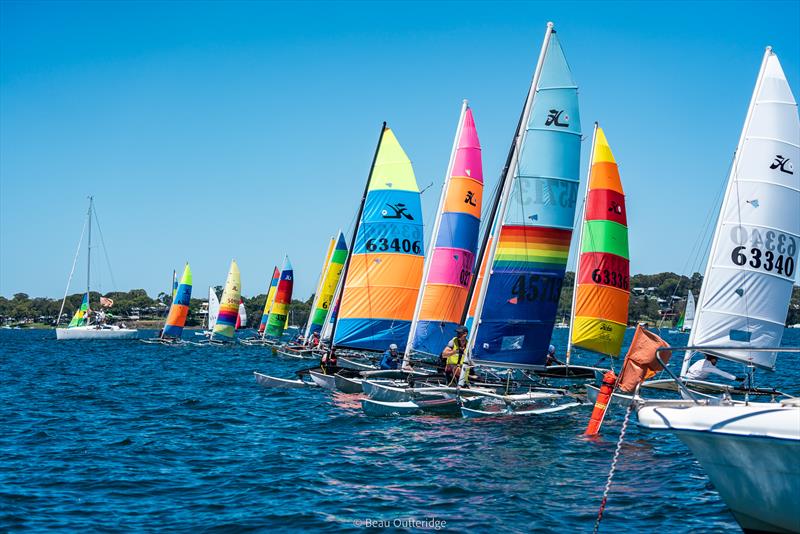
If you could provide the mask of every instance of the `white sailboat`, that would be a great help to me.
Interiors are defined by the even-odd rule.
[[[105,323],[105,313],[101,311],[96,314],[98,320],[92,323],[90,301],[91,265],[92,231],[92,217],[97,215],[94,212],[93,197],[90,196],[86,224],[84,228],[88,230],[87,259],[87,277],[86,292],[81,305],[66,328],[58,328],[58,323],[61,318],[74,269],[80,250],[83,234],[81,236],[72,269],[59,313],[56,326],[56,340],[99,339],[131,339],[136,338],[138,331],[117,325]]]
[[[679,327],[680,332],[684,332],[691,331],[694,321],[696,308],[695,299],[690,289],[687,294],[687,301],[682,320],[682,322]]]
[[[218,318],[220,306],[219,300],[213,287],[209,287],[207,318],[206,330],[199,332],[195,332],[195,335],[202,335],[200,336],[210,337]]]
[[[685,375],[694,354],[710,354],[747,366],[751,378],[755,368],[774,370],[782,335],[798,259],[800,235],[800,179],[792,164],[800,158],[800,122],[795,101],[778,59],[770,47],[765,53],[731,171],[716,230],[681,375]],[[776,532],[800,532],[800,515],[797,510],[800,481],[800,399],[790,399],[779,404],[704,400],[679,401],[667,406],[655,400],[638,405],[639,424],[647,428],[673,431],[693,452],[744,530]],[[684,396],[697,397],[681,385]],[[800,352],[796,347],[787,352]]]

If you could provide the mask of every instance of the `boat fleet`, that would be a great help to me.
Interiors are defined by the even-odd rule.
[[[147,343],[239,344],[265,348],[270,356],[314,360],[290,378],[254,372],[256,383],[268,388],[318,388],[360,395],[363,412],[371,417],[428,413],[467,417],[529,417],[596,406],[599,427],[608,406],[621,405],[637,413],[640,426],[675,433],[691,449],[744,529],[775,532],[800,532],[796,503],[800,485],[800,401],[773,388],[756,386],[756,370],[775,370],[779,352],[798,352],[797,348],[780,348],[798,260],[800,180],[793,164],[800,159],[800,127],[796,103],[774,50],[766,49],[730,171],[697,302],[690,291],[679,329],[689,331],[687,347],[671,347],[640,325],[635,333],[653,366],[636,368],[641,375],[626,392],[618,381],[631,375],[630,365],[609,378],[608,371],[620,355],[627,326],[630,279],[626,200],[619,169],[604,129],[593,123],[589,167],[579,204],[582,129],[578,92],[558,34],[549,22],[498,186],[486,196],[477,126],[469,102],[463,101],[429,243],[426,248],[419,189],[411,162],[391,128],[382,124],[350,239],[340,230],[328,244],[307,323],[297,339],[285,339],[295,271],[288,257],[273,270],[257,335],[236,339],[241,306],[241,283],[237,263],[232,261],[221,298],[209,291],[208,324],[202,340],[182,340],[193,278],[188,263],[174,289],[172,305],[160,335]],[[564,364],[547,360],[573,232],[577,225],[577,262]],[[87,323],[89,276],[87,272],[87,294],[68,327],[56,329],[58,339],[135,338],[136,330]],[[711,356],[741,365],[745,379],[734,385],[686,378],[692,361]],[[576,347],[608,364],[581,365],[574,361]],[[666,367],[669,353],[684,352],[680,377]],[[396,365],[378,366],[378,354],[388,352]],[[463,343],[455,333],[462,324],[469,332]],[[641,355],[627,353],[632,364]],[[439,356],[450,345],[447,361]],[[90,241],[92,202],[88,220]]]

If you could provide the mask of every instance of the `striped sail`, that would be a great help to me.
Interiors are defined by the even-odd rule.
[[[625,199],[617,165],[604,133],[600,127],[596,127],[580,241],[580,251],[573,308],[574,317],[570,326],[570,337],[571,345],[606,355],[617,356],[620,351],[627,324],[630,291],[629,286],[629,257],[627,221]]]
[[[187,262],[176,290],[161,337],[180,338],[182,334],[188,314],[192,287],[192,273],[189,264]]]
[[[471,108],[466,107],[459,128],[460,132],[444,193],[436,235],[432,237],[433,249],[423,290],[418,322],[413,328],[412,346],[414,351],[438,355],[455,333],[455,328],[460,324],[472,277],[478,243],[483,190],[481,149]]]
[[[549,40],[545,44],[544,55],[529,114],[523,117],[524,130],[517,148],[517,162],[509,169],[511,182],[505,190],[499,214],[500,228],[487,264],[490,268],[484,279],[482,304],[476,310],[478,321],[473,353],[475,361],[494,362],[511,366],[543,365],[551,337],[566,265],[573,224],[579,178],[581,131],[576,87],[556,34],[548,32]]]
[[[335,246],[330,257],[323,281],[320,287],[319,294],[315,301],[315,306],[312,312],[310,327],[308,331],[307,337],[315,332],[321,332],[323,326],[334,297],[339,280],[348,254],[347,245],[344,235],[340,230]]]
[[[239,304],[241,297],[241,291],[240,274],[238,266],[235,261],[232,260],[220,303],[217,320],[214,326],[212,336],[214,339],[221,338],[224,340],[233,340],[235,336],[235,327],[238,316]]]
[[[293,268],[287,256],[282,267],[280,277],[272,306],[270,312],[266,329],[266,335],[274,337],[280,337],[288,323],[288,319],[289,307],[291,302],[293,285]]]
[[[273,274],[268,291],[262,315],[258,329],[259,334],[265,331],[268,320],[269,314],[280,277],[280,272],[276,265],[273,270]]]
[[[370,178],[367,194],[344,285],[339,316],[334,335],[334,345],[367,350],[384,350],[393,342],[403,350],[406,344],[421,280],[424,255],[423,228],[420,194],[411,163],[392,131],[387,127],[383,131]]]
[[[89,293],[87,292],[84,296],[80,306],[76,311],[71,320],[67,328],[77,327],[86,325],[88,320],[89,302]]]
[[[308,339],[311,332],[311,327],[314,316],[314,309],[315,311],[319,299],[322,286],[328,270],[330,259],[336,244],[336,238],[331,236],[327,249],[324,261],[321,269],[319,278],[313,294],[313,298],[310,310],[303,333],[304,337]]]
[[[689,341],[690,346],[743,347],[734,351],[714,351],[723,358],[768,369],[774,369],[777,354],[773,352],[752,352],[745,349],[776,347],[780,345],[797,267],[800,243],[800,176],[796,164],[800,158],[800,124],[795,100],[777,57],[769,47],[764,57],[729,178],[714,236]],[[691,354],[687,354],[682,373],[686,372]]]
[[[176,270],[173,270],[172,291],[172,298],[174,302],[174,300],[176,296],[179,284],[179,282],[177,278],[177,274]]]

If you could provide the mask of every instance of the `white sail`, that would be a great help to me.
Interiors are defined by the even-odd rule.
[[[213,287],[209,287],[208,310],[208,330],[211,332],[216,324],[219,312],[220,307],[220,303],[216,294]]]
[[[775,352],[748,352],[747,347],[775,347],[780,345],[797,266],[800,241],[800,175],[794,166],[800,157],[800,126],[796,103],[776,55],[767,48],[732,167],[715,232],[689,343],[695,346],[742,346],[742,351],[714,351],[724,358],[768,369],[774,369],[776,357]],[[687,354],[684,364],[684,374],[691,354]]]
[[[684,317],[683,324],[680,331],[687,331],[691,330],[694,322],[696,306],[694,297],[690,289],[687,295],[687,301],[684,313]]]
[[[240,302],[238,311],[240,328],[245,328],[247,323],[247,315],[245,306],[243,302]]]

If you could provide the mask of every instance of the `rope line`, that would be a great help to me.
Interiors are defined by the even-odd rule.
[[[593,530],[593,534],[598,534],[599,528],[607,502],[613,477],[615,473],[619,457],[621,452],[621,448],[626,432],[627,427],[633,407],[633,403],[629,403],[621,429],[619,438],[617,443],[616,448],[609,472],[597,518]]]

